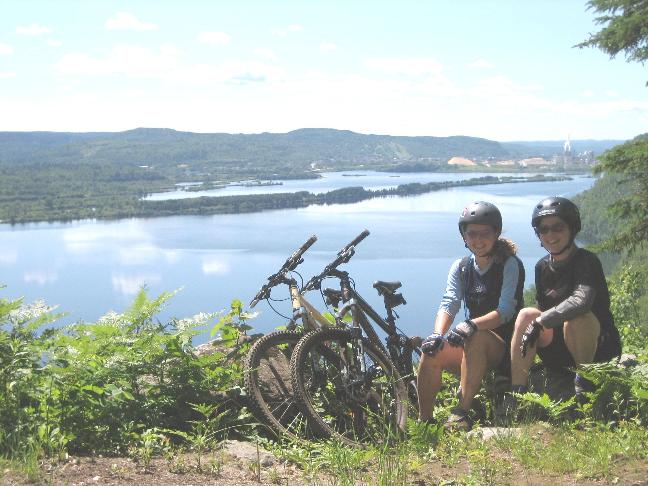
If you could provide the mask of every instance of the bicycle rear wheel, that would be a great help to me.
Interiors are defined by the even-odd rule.
[[[366,339],[353,337],[351,331],[346,329],[323,329],[306,334],[299,342],[293,353],[290,364],[295,399],[310,419],[313,430],[322,438],[333,438],[352,445],[361,445],[368,442],[379,443],[398,436],[405,430],[408,403],[406,386],[389,357],[378,347]]]
[[[293,390],[290,373],[290,358],[299,340],[304,334],[299,331],[277,331],[266,335],[255,342],[248,352],[244,364],[244,384],[248,397],[250,409],[257,419],[268,427],[267,431],[275,437],[306,438],[313,436],[303,412],[295,403],[293,397]]]

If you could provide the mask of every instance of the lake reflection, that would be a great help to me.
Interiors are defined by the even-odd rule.
[[[192,198],[204,196],[222,196],[279,193],[292,193],[303,191],[319,194],[346,187],[360,186],[368,190],[378,190],[392,188],[405,184],[464,180],[472,178],[495,175],[499,177],[512,176],[519,176],[519,173],[481,173],[477,172],[443,173],[422,172],[406,173],[395,173],[357,170],[351,171],[324,173],[318,179],[304,179],[280,181],[263,181],[258,185],[253,183],[249,184],[233,183],[221,188],[201,191],[186,191],[187,184],[179,185],[178,190],[151,194],[143,198],[149,200],[166,200]],[[536,174],[530,173],[525,173],[526,176],[531,176]]]
[[[571,196],[592,186],[593,178],[578,177],[571,181],[528,183],[454,188],[417,196],[374,199],[348,205],[312,206],[308,208],[236,215],[189,216],[111,221],[85,221],[70,223],[44,223],[16,226],[0,225],[0,269],[5,287],[2,295],[7,298],[23,296],[27,302],[42,298],[70,314],[60,322],[93,321],[110,310],[123,311],[143,284],[153,296],[163,291],[182,289],[163,312],[161,320],[228,308],[230,300],[237,297],[247,303],[269,275],[278,269],[288,255],[314,233],[320,238],[305,255],[305,261],[298,269],[307,280],[334,257],[338,249],[366,227],[372,234],[358,246],[356,254],[346,268],[355,280],[357,288],[372,304],[381,305],[371,286],[372,280],[400,280],[407,305],[398,308],[401,328],[412,335],[430,333],[450,263],[466,253],[457,230],[457,219],[462,208],[472,200],[489,200],[502,210],[505,235],[518,243],[527,272],[527,284],[533,281],[533,264],[543,253],[529,224],[532,206],[543,197],[555,194]],[[257,308],[262,314],[252,323],[261,331],[267,331],[285,322],[262,303]],[[276,305],[286,314],[290,311],[287,301]],[[286,291],[280,288],[273,296],[284,299]],[[311,293],[313,303],[321,302],[317,294]],[[204,334],[197,342],[208,339]]]

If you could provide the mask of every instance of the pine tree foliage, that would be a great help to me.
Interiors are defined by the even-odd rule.
[[[574,46],[579,48],[590,47],[595,47],[606,53],[612,58],[621,52],[625,53],[626,61],[644,63],[648,58],[648,0],[590,0],[587,4],[589,9],[594,11],[597,15],[594,22],[603,26],[600,31],[590,34],[589,39]]]
[[[614,173],[622,176],[621,183],[626,185],[630,189],[625,196],[621,197],[610,207],[622,223],[619,231],[606,241],[605,247],[616,251],[627,250],[633,251],[638,247],[643,247],[648,239],[648,134],[643,134],[624,144],[607,151],[600,157],[594,171],[598,173]]]

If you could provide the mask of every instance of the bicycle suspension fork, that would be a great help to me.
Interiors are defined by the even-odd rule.
[[[345,316],[350,313],[352,320],[352,326],[350,330],[352,344],[351,349],[352,355],[348,356],[350,350],[345,351],[347,362],[359,371],[361,376],[366,376],[367,371],[365,359],[363,359],[364,353],[364,343],[363,343],[360,319],[360,314],[358,310],[356,300],[353,296],[350,280],[348,273],[343,271],[335,270],[333,275],[340,279],[340,285],[343,301],[343,305],[336,315],[336,321],[341,324]]]

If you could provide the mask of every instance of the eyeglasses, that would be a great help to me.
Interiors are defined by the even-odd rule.
[[[489,239],[493,237],[495,233],[492,229],[479,230],[481,231],[470,230],[465,232],[465,237],[470,240],[483,239]]]
[[[542,235],[546,235],[550,232],[557,233],[561,233],[567,229],[567,225],[561,222],[557,222],[552,225],[548,225],[540,226],[537,229],[538,233]]]

